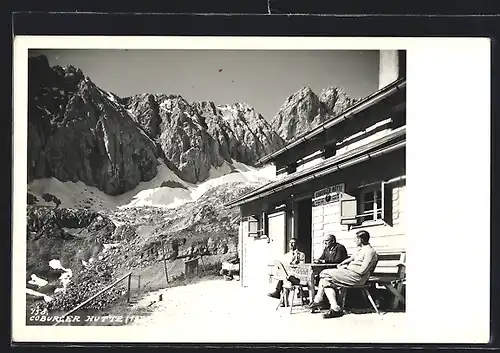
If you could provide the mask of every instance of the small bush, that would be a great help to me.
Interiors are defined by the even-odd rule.
[[[42,195],[43,200],[45,200],[47,202],[54,202],[58,207],[61,203],[61,202],[58,198],[51,194],[47,193],[46,193]]]
[[[180,188],[187,190],[187,188],[182,184],[178,182],[170,180],[162,182],[162,183],[160,187]]]
[[[37,203],[38,201],[37,197],[30,193],[27,193],[27,204],[29,205],[33,205]]]

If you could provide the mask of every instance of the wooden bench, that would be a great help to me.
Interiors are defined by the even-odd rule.
[[[369,278],[364,285],[342,287],[340,290],[340,299],[341,307],[344,308],[347,290],[351,288],[360,288],[366,296],[370,303],[378,314],[379,310],[368,290],[368,288],[384,288],[391,292],[394,296],[391,307],[395,310],[398,306],[399,302],[405,303],[405,299],[402,294],[402,290],[406,280],[406,253],[404,250],[396,251],[382,251],[378,250],[377,252],[379,257],[378,261]]]

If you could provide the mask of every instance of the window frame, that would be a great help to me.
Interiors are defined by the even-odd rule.
[[[390,196],[386,191],[386,185],[385,181],[379,181],[374,183],[363,185],[357,188],[355,194],[357,201],[357,210],[356,214],[357,224],[352,226],[353,229],[362,227],[378,225],[389,225],[386,214],[386,202],[392,202],[392,199],[386,199]],[[374,192],[374,196],[372,204],[373,206],[370,210],[365,210],[365,206],[367,201],[365,197],[370,192]],[[380,207],[378,207],[376,194],[380,195]]]
[[[382,187],[376,186],[371,186],[369,187],[365,187],[361,189],[358,195],[358,207],[356,217],[361,219],[361,223],[380,220],[383,219],[384,203],[384,196],[383,192]],[[373,193],[373,198],[367,198],[368,193]],[[380,201],[380,207],[378,207],[378,201]],[[368,203],[370,203],[370,207],[366,207]]]

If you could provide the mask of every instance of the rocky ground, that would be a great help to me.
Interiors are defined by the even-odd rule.
[[[223,204],[231,198],[249,190],[255,186],[239,183],[231,183],[211,188],[198,200],[173,209],[153,207],[139,207],[116,209],[103,209],[100,213],[81,209],[67,209],[55,207],[29,206],[27,214],[27,281],[33,273],[49,281],[48,285],[38,288],[34,285],[26,285],[31,288],[53,297],[49,303],[39,299],[36,304],[39,310],[45,309],[59,311],[69,310],[120,276],[129,271],[142,276],[142,286],[159,278],[164,283],[163,249],[165,249],[170,280],[183,279],[184,260],[203,255],[203,264],[210,273],[217,272],[220,262],[237,255],[238,222],[234,222],[239,213],[237,209],[224,209]],[[53,294],[54,289],[62,287],[58,278],[63,271],[51,269],[48,264],[51,259],[60,259],[62,267],[72,269],[73,276],[65,294]],[[88,309],[102,309],[125,294],[122,286],[88,304]]]

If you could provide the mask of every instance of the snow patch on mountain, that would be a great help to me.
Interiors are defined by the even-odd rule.
[[[54,201],[44,201],[44,195],[49,194],[57,198],[60,202],[60,207],[69,208],[85,208],[97,211],[104,209],[148,206],[172,208],[177,207],[186,203],[195,201],[211,188],[225,184],[239,182],[244,184],[260,182],[265,183],[275,179],[275,167],[271,165],[261,168],[255,168],[233,160],[231,164],[224,162],[219,168],[211,167],[210,176],[206,181],[196,184],[185,182],[166,166],[160,158],[157,174],[152,180],[140,183],[137,187],[130,191],[117,196],[110,196],[95,187],[89,186],[80,181],[76,182],[63,182],[55,178],[37,179],[28,184],[28,192],[34,195],[37,199],[36,205],[43,206],[48,205],[55,206]]]
[[[206,192],[211,188],[225,184],[239,182],[244,184],[259,182],[265,183],[274,179],[275,171],[275,166],[267,166],[263,168],[254,168],[232,160],[232,165],[225,162],[218,168],[212,167],[210,171],[210,176],[206,181],[196,184],[191,184],[183,181],[186,188],[176,187],[160,187],[144,190],[134,196],[131,202],[120,207],[130,207],[151,206],[173,208],[180,206],[188,202],[192,202],[197,200]]]

